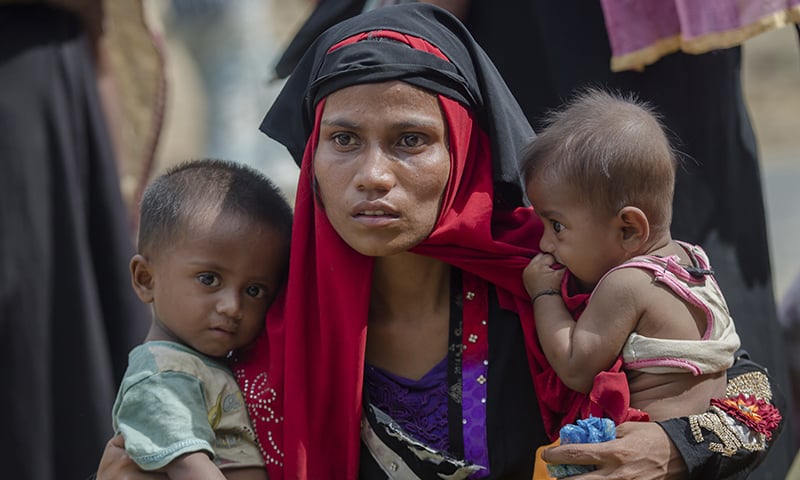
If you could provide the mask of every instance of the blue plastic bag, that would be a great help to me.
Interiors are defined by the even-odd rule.
[[[616,430],[614,422],[609,418],[590,417],[586,419],[580,419],[574,424],[568,424],[563,426],[560,431],[560,440],[561,444],[579,443],[597,443],[615,439],[616,437]],[[552,464],[547,464],[548,474],[553,477],[560,478],[581,474],[595,469],[596,467],[592,465]]]

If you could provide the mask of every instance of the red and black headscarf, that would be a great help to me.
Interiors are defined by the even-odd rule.
[[[522,270],[537,251],[543,226],[527,205],[516,161],[522,148],[535,137],[531,127],[498,72],[461,23],[446,11],[427,4],[410,4],[378,9],[344,21],[320,35],[293,72],[260,127],[263,131],[286,146],[301,169],[296,200],[288,286],[267,314],[265,333],[238,364],[237,373],[272,478],[357,478],[365,343],[373,258],[355,252],[335,232],[314,196],[312,162],[318,138],[319,121],[327,94],[347,86],[399,79],[437,94],[450,134],[451,170],[437,224],[429,237],[411,251],[447,262],[496,286],[501,307],[518,313],[525,332],[530,364],[540,399],[538,376],[549,368],[536,339],[530,303],[521,281]],[[550,373],[542,385],[555,389]]]

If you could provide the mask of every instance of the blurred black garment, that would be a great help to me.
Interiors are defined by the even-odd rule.
[[[144,338],[150,314],[132,293],[127,266],[134,247],[121,196],[115,161],[99,99],[94,67],[86,36],[77,18],[65,11],[41,5],[0,6],[0,364],[3,370],[3,393],[0,397],[0,410],[6,419],[0,449],[3,478],[34,480],[87,478],[96,469],[106,441],[111,437],[111,408],[119,381],[125,369],[128,350]]]
[[[361,12],[366,4],[366,0],[320,0],[317,6],[306,20],[288,46],[274,67],[276,78],[284,78],[288,77],[303,55],[316,37],[325,30],[341,21],[356,15]]]

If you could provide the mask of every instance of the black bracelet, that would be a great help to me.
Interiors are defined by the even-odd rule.
[[[539,297],[547,295],[560,295],[560,291],[553,289],[546,289],[537,293],[531,297],[531,303],[533,304]]]

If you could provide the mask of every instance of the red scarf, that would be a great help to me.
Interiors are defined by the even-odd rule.
[[[318,140],[320,119],[325,100],[317,104],[314,128],[307,143],[301,167],[295,209],[289,276],[285,295],[281,295],[267,314],[265,333],[243,357],[235,369],[272,478],[353,479],[358,477],[363,368],[373,259],[357,253],[338,236],[314,198],[312,161]],[[512,210],[493,210],[493,180],[489,139],[464,106],[440,95],[439,99],[450,136],[451,171],[444,194],[440,215],[432,234],[411,252],[436,258],[475,275],[496,286],[500,306],[519,314],[526,341],[530,366],[548,432],[553,430],[555,416],[550,413],[551,398],[562,398],[565,387],[556,379],[537,343],[530,300],[522,284],[522,271],[536,251],[543,226],[530,208],[519,207]],[[440,51],[422,39],[387,31],[368,33],[390,37],[444,58]],[[365,33],[334,46],[358,41]]]

